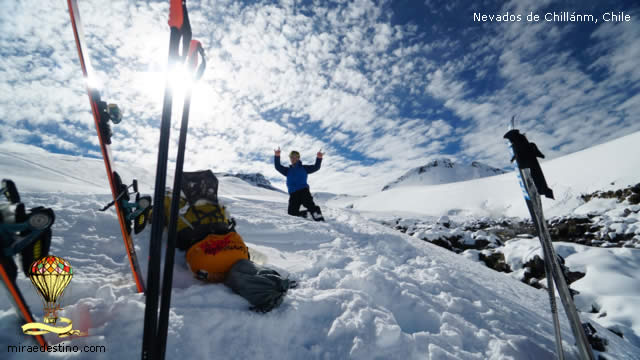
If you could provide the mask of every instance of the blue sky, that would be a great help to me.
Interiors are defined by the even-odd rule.
[[[432,157],[448,156],[462,162],[477,160],[500,168],[508,165],[509,155],[502,137],[509,117],[518,114],[518,124],[550,159],[640,130],[640,8],[631,1],[393,1],[188,1],[194,37],[202,41],[208,56],[208,67],[193,96],[186,169],[210,168],[215,171],[260,172],[281,186],[282,180],[271,164],[273,149],[279,145],[284,151],[300,150],[304,162],[311,162],[321,147],[327,155],[321,171],[310,177],[311,189],[354,194],[376,191],[411,168],[426,164]],[[100,156],[65,2],[22,2],[8,2],[0,20],[0,142],[28,144],[56,152],[87,156]],[[107,2],[78,0],[93,64],[97,72],[105,101],[118,103],[125,111],[124,123],[114,128],[113,152],[118,163],[155,168],[168,39],[168,2],[121,0]],[[552,11],[594,15],[598,23],[525,21],[530,11],[541,16]],[[474,22],[474,13],[489,15],[522,15],[519,22]],[[630,14],[630,22],[604,22],[602,17],[605,12]],[[173,130],[172,143],[175,147],[178,132]],[[174,125],[180,123],[176,107]]]

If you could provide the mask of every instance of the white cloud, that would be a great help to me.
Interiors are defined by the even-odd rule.
[[[276,180],[278,176],[270,163],[274,146],[303,151],[308,163],[320,147],[328,153],[322,170],[313,177],[313,189],[340,192],[375,190],[459,140],[462,147],[457,157],[482,160],[500,167],[508,160],[501,135],[511,114],[519,114],[520,122],[554,156],[618,136],[624,132],[640,128],[638,100],[615,88],[617,81],[637,88],[640,74],[633,62],[639,48],[637,27],[622,24],[601,26],[591,37],[595,44],[587,53],[590,64],[580,64],[571,52],[559,49],[573,28],[544,23],[482,28],[485,35],[472,37],[476,42],[468,47],[463,39],[444,36],[431,40],[414,24],[391,24],[388,2],[354,1],[302,3],[292,0],[249,4],[228,0],[191,4],[190,16],[195,37],[201,39],[207,52],[208,67],[192,98],[187,162],[191,168],[211,168],[215,171],[259,171]],[[96,155],[97,142],[65,3],[45,1],[36,8],[23,2],[9,3],[0,20],[0,130],[3,141],[30,142],[67,151]],[[86,0],[80,3],[91,59],[103,85],[103,100],[118,103],[124,111],[124,122],[114,126],[113,152],[116,160],[155,169],[168,41],[167,4],[128,1],[102,2]],[[502,9],[513,11],[544,8],[548,2],[513,2]],[[176,93],[171,145],[176,148],[181,101]],[[601,81],[590,76],[588,69],[605,70],[610,78]],[[18,126],[48,130],[40,137]],[[500,82],[483,92],[491,81]]]
[[[592,48],[593,52],[598,54],[597,59],[592,63],[592,67],[604,67],[607,71],[614,79],[613,83],[624,84],[631,83],[637,85],[640,80],[640,68],[637,61],[640,57],[640,27],[634,22],[608,22],[601,25],[591,36],[591,38],[597,40],[597,44]],[[640,14],[640,12],[631,13],[635,20]]]

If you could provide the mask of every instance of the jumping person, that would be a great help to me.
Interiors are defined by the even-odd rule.
[[[288,168],[280,164],[280,148],[275,150],[274,163],[275,167],[278,172],[287,177],[286,184],[290,195],[288,207],[288,215],[306,217],[309,212],[315,221],[324,221],[320,208],[313,202],[313,198],[310,192],[307,180],[308,175],[313,173],[320,169],[323,153],[319,151],[314,165],[303,165],[300,159],[300,153],[292,150],[289,156],[291,164]],[[299,211],[302,204],[307,210]]]

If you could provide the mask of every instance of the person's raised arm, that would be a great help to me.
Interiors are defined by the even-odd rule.
[[[276,170],[282,174],[282,175],[287,176],[288,170],[289,169],[283,166],[282,166],[280,161],[280,157],[281,151],[279,146],[278,148],[274,150],[274,163]]]
[[[316,161],[314,165],[305,165],[304,167],[308,174],[314,173],[320,169],[323,156],[323,154],[321,150],[317,153]]]

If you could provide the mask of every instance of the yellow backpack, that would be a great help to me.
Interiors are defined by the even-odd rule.
[[[214,282],[219,282],[223,281],[228,271],[240,259],[249,259],[248,249],[240,235],[235,232],[235,221],[229,218],[224,206],[220,205],[217,196],[217,180],[211,170],[204,171],[183,173],[183,184],[180,198],[177,231],[176,248],[186,251],[186,258],[189,268],[199,279]],[[165,220],[168,221],[171,207],[172,194],[169,190],[165,196],[164,203]]]
[[[235,222],[227,216],[226,208],[219,204],[215,204],[205,200],[196,201],[196,205],[190,205],[185,198],[181,196],[180,199],[177,232],[176,247],[181,250],[186,250],[210,234],[226,234],[235,230]],[[169,190],[165,196],[164,202],[165,220],[165,227],[168,221],[170,212],[172,194]]]

